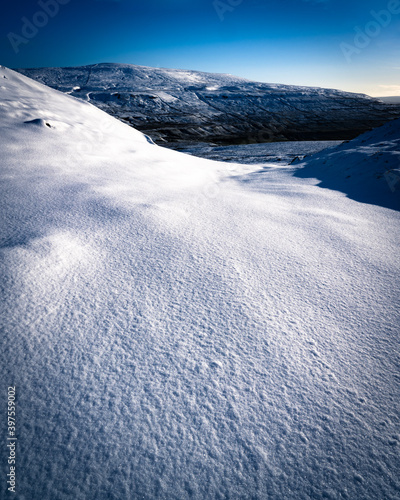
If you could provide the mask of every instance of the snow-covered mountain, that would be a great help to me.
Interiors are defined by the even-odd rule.
[[[308,158],[301,164],[303,168],[295,173],[301,177],[314,177],[320,179],[320,186],[341,191],[358,201],[376,204],[390,208],[400,210],[400,120],[394,120],[380,127],[361,135],[353,140],[325,150]]]
[[[223,144],[268,142],[282,140],[343,140],[352,138],[369,129],[381,125],[390,119],[400,116],[400,106],[390,105],[364,95],[335,90],[253,82],[234,76],[183,70],[153,68],[122,64],[96,64],[77,68],[56,68],[22,69],[18,71],[49,86],[90,102],[110,114],[149,134],[156,141],[169,143],[187,141],[213,142]]]
[[[391,104],[400,104],[400,96],[386,96],[384,97],[379,97],[378,99],[386,103]]]
[[[338,192],[318,187],[315,180],[293,177],[294,166],[228,164],[196,158],[150,144],[144,135],[89,104],[41,85],[13,71],[0,67],[0,335],[0,387],[16,387],[16,498],[33,500],[228,499],[310,500],[319,498],[376,500],[398,498],[398,451],[400,439],[399,375],[400,273],[398,254],[400,212],[351,200]],[[4,444],[0,449],[3,477],[0,483],[0,498],[11,498],[6,481],[8,463],[6,418],[1,418]]]

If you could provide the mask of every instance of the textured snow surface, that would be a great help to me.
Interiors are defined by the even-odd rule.
[[[1,243],[1,386],[17,386],[17,500],[188,499],[396,499],[400,498],[399,469],[399,258],[400,216],[396,211],[351,200],[339,192],[318,187],[315,180],[295,178],[291,167],[226,164],[195,158],[149,144],[140,133],[87,104],[47,88],[11,71],[0,67]],[[4,472],[7,453],[2,445],[0,460]],[[0,496],[6,498],[5,479],[1,479]]]

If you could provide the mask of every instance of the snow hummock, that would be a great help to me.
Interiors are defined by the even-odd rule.
[[[315,177],[321,180],[320,186],[341,191],[358,201],[376,204],[393,209],[400,210],[400,120],[394,120],[380,127],[361,135],[352,141],[343,143],[335,147],[323,151],[309,158],[302,164],[303,168],[296,173],[301,177]]]
[[[400,323],[399,212],[349,199],[339,192],[318,187],[315,180],[295,178],[292,167],[227,164],[196,158],[151,145],[144,135],[87,103],[45,87],[3,67],[0,105],[2,314],[1,386],[17,385],[17,498],[48,500],[252,498],[256,499],[398,498],[399,416],[398,336]],[[2,498],[6,496],[4,479],[0,484]],[[6,465],[6,450],[2,446],[2,463]]]

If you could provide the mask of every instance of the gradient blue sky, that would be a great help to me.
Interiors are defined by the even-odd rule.
[[[131,0],[59,0],[67,3],[60,6],[58,14],[48,20],[28,42],[19,44],[17,54],[10,43],[9,33],[22,36],[23,16],[32,21],[37,12],[43,10],[38,1],[15,0],[4,3],[0,20],[0,64],[11,67],[74,66],[103,62],[118,62],[160,67],[182,68],[234,74],[258,81],[329,87],[381,96],[400,94],[400,0],[219,0],[223,15],[219,15],[212,0],[149,0],[142,2]],[[361,33],[375,33],[362,40],[365,47],[356,47],[354,40],[357,27]],[[382,17],[381,22],[375,21],[371,11],[380,12],[390,8],[399,12]],[[358,51],[346,58],[342,49],[342,44],[355,47]]]

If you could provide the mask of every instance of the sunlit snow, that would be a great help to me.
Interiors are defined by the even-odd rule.
[[[344,192],[320,188],[316,178],[295,178],[296,167],[274,163],[263,167],[199,159],[150,144],[144,135],[88,104],[50,89],[8,69],[0,68],[1,246],[2,341],[1,386],[17,385],[17,495],[18,500],[195,499],[399,499],[399,359],[398,340],[400,320],[399,212],[348,198]],[[1,479],[0,496],[5,499],[5,479]],[[1,447],[1,461],[6,464],[5,446]]]

